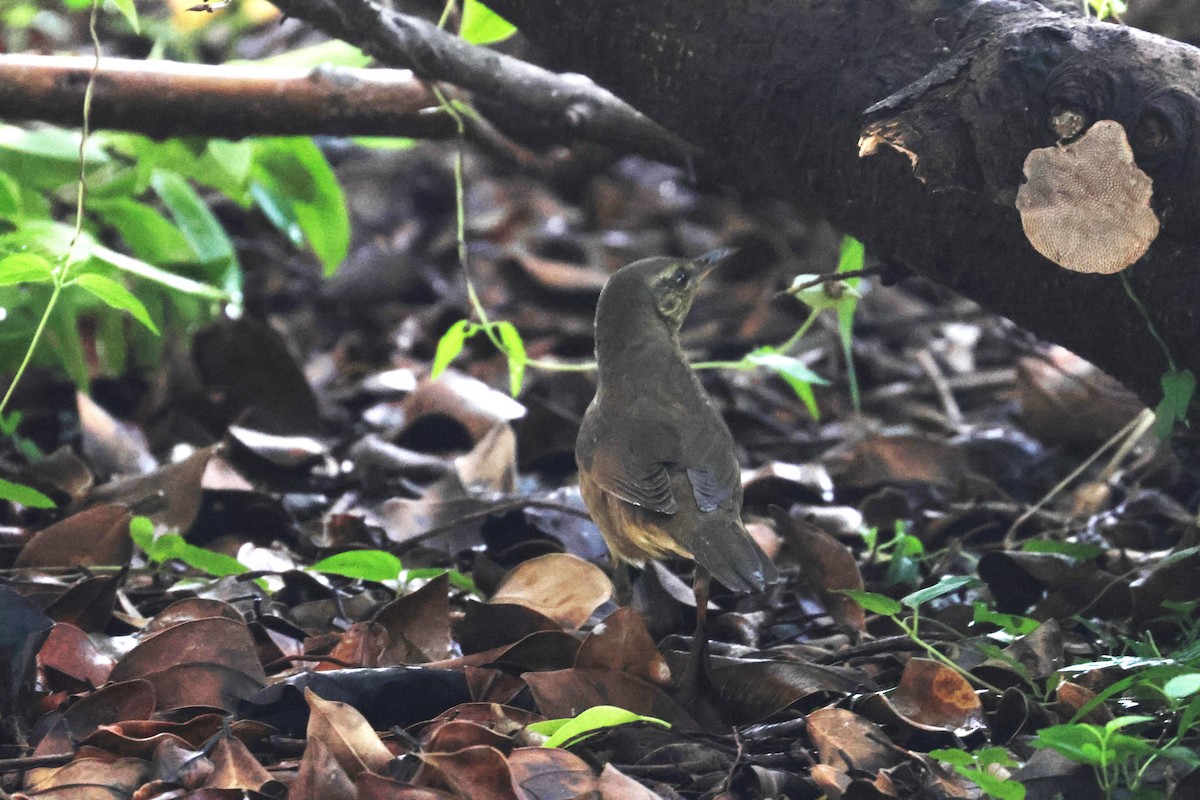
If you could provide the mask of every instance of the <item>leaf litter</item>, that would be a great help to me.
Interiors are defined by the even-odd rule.
[[[767,370],[704,370],[700,378],[733,429],[744,471],[746,523],[787,579],[758,597],[713,592],[710,673],[700,698],[683,706],[673,696],[694,618],[686,562],[655,563],[618,577],[577,493],[571,447],[594,384],[589,374],[528,369],[513,399],[508,362],[478,335],[436,380],[429,376],[441,334],[470,313],[464,281],[455,263],[448,148],[429,144],[377,165],[362,151],[341,154],[347,189],[383,179],[411,194],[373,216],[342,274],[313,292],[311,276],[280,264],[264,321],[217,322],[177,354],[153,391],[131,379],[98,381],[93,403],[50,388],[26,414],[48,458],[30,465],[4,451],[2,473],[57,500],[57,510],[11,507],[3,512],[3,789],[13,797],[154,797],[425,798],[873,797],[1084,796],[1098,772],[1068,744],[1046,747],[1038,732],[1138,716],[1119,735],[1196,747],[1196,704],[1162,693],[1167,680],[1196,673],[1196,466],[1147,436],[1092,464],[1028,516],[1029,509],[1142,409],[1092,368],[918,279],[860,285],[852,349],[862,412],[854,411],[837,319],[820,319],[788,355],[830,383],[811,388],[821,416],[816,421],[785,379]],[[727,360],[788,339],[809,312],[782,292],[796,276],[835,269],[840,236],[796,209],[689,185],[682,174],[630,158],[572,175],[570,161],[538,182],[470,153],[467,178],[472,266],[478,293],[491,313],[516,325],[529,358],[566,364],[590,358],[591,313],[604,278],[622,264],[649,255],[741,248],[697,302],[683,342],[697,360]],[[1194,762],[1176,752],[1151,764],[1144,785],[1181,799],[1196,782]],[[631,715],[549,748],[535,727],[609,707]],[[132,521],[154,543],[149,552],[127,535]]]

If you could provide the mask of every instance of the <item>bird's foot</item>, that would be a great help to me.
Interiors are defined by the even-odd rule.
[[[693,637],[684,671],[678,682],[674,698],[678,704],[685,707],[694,704],[701,692],[702,687],[707,684],[707,664],[708,648],[707,635],[698,635]]]

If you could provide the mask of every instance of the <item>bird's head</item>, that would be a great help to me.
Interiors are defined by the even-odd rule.
[[[693,259],[658,257],[641,260],[625,266],[611,277],[600,299],[601,313],[607,306],[618,315],[622,316],[649,303],[669,330],[675,333],[679,330],[695,298],[703,278],[732,255],[733,250],[717,250]]]

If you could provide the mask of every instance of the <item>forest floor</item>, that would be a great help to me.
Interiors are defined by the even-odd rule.
[[[835,308],[794,339],[810,310],[786,292],[795,277],[857,264],[852,243],[799,208],[695,184],[678,169],[581,150],[544,157],[532,171],[467,150],[464,202],[471,283],[490,320],[511,322],[529,362],[521,373],[480,331],[436,379],[430,373],[445,332],[475,315],[457,248],[453,143],[384,151],[324,142],[352,212],[351,256],[330,279],[258,216],[226,202],[213,208],[233,236],[245,274],[245,313],[168,344],[155,373],[95,378],[89,400],[50,371],[28,375],[18,397],[23,436],[49,456],[31,463],[6,443],[3,475],[49,494],[57,509],[7,507],[0,518],[0,637],[9,667],[0,688],[0,765],[7,794],[34,797],[354,798],[787,797],[871,798],[1200,796],[1200,654],[1197,466],[1153,433],[1148,413],[1125,391],[1078,359],[889,264],[858,285],[849,348]],[[695,702],[673,698],[695,615],[688,562],[664,561],[634,571],[628,605],[618,606],[607,549],[580,501],[573,458],[574,435],[596,385],[591,371],[561,368],[591,360],[593,307],[608,274],[649,255],[696,255],[723,246],[738,253],[706,282],[682,335],[692,360],[726,364],[701,371],[702,381],[731,428],[743,469],[745,522],[786,578],[759,596],[713,591],[708,678]]]

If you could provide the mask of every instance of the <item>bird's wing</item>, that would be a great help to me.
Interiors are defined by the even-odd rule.
[[[740,490],[740,472],[736,458],[731,435],[721,419],[714,412],[699,419],[689,426],[690,433],[682,442],[682,457],[680,465],[686,470],[696,502],[702,512],[711,512],[720,507],[730,507],[729,502]]]
[[[665,514],[673,514],[679,509],[671,487],[671,467],[679,461],[681,451],[678,433],[669,425],[654,423],[630,414],[611,415],[590,409],[582,424],[577,445],[577,457],[582,468],[587,470],[589,478],[603,490],[627,502]]]

